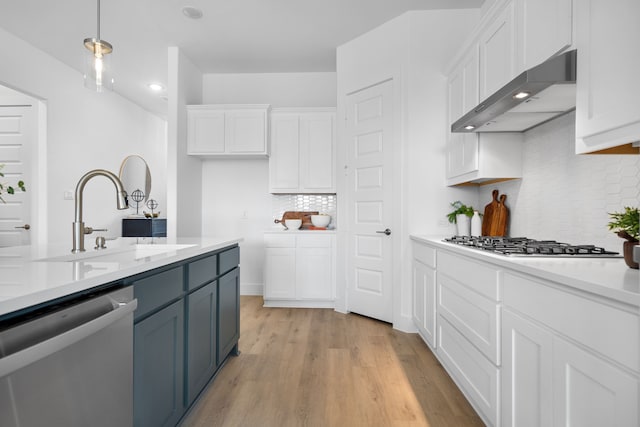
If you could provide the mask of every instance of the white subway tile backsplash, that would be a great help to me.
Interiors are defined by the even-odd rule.
[[[501,194],[507,194],[507,205],[510,210],[510,222],[509,235],[514,236],[524,236],[540,239],[552,239],[575,244],[593,244],[621,252],[622,240],[608,230],[609,212],[622,210],[624,206],[640,206],[640,156],[628,155],[575,155],[575,114],[571,113],[525,133],[523,168],[523,179],[479,187],[479,196],[481,209],[491,201],[491,191],[497,188]]]
[[[321,213],[331,215],[332,219],[331,226],[337,225],[337,198],[335,194],[282,194],[282,195],[272,195],[272,215],[274,219],[281,219],[285,211],[317,211]]]

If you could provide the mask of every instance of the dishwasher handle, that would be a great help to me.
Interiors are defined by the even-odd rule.
[[[86,338],[115,323],[126,316],[133,313],[137,306],[137,299],[124,303],[112,302],[118,307],[99,317],[93,319],[74,328],[4,357],[0,358],[0,378],[4,377],[42,359],[74,344]],[[0,338],[0,346],[3,345]]]

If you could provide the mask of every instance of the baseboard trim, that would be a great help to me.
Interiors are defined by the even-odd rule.
[[[242,283],[241,281],[240,288],[240,295],[261,296],[263,295],[263,284],[259,283]]]

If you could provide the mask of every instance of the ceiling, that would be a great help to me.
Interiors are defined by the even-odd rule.
[[[175,0],[101,0],[101,38],[114,46],[112,61],[115,80],[115,91],[155,114],[166,117],[167,107],[165,93],[151,93],[146,84],[153,82],[167,85],[167,46],[178,46],[203,73],[333,72],[336,68],[335,48],[409,10],[479,8],[485,0]],[[83,48],[83,39],[97,36],[97,0],[20,0],[3,2],[0,8],[0,26],[81,72],[87,51]],[[187,5],[202,10],[202,19],[188,19],[181,11]]]

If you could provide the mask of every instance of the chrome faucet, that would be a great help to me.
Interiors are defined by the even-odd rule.
[[[88,172],[78,180],[75,192],[75,219],[73,225],[73,244],[72,253],[85,252],[84,243],[84,236],[97,230],[90,227],[85,227],[83,220],[83,191],[87,182],[94,177],[99,176],[103,176],[112,181],[116,188],[117,192],[117,208],[120,210],[126,209],[128,206],[127,196],[123,186],[118,177],[111,172],[101,169],[96,169]]]

